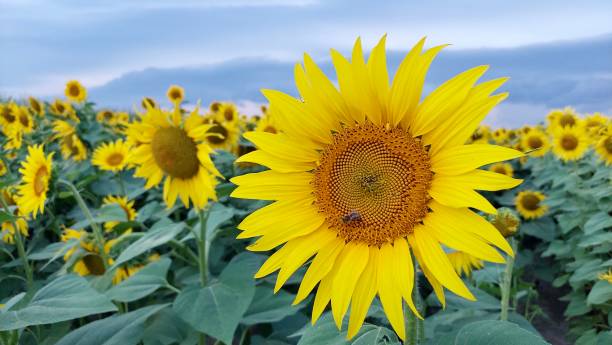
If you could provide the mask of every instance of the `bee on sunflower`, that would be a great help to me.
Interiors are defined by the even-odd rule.
[[[115,172],[122,171],[127,165],[131,147],[122,139],[119,139],[114,142],[104,143],[97,147],[94,152],[92,158],[92,164],[100,168],[100,169]]]
[[[36,218],[37,214],[43,212],[49,188],[49,181],[51,177],[52,169],[52,159],[54,152],[45,156],[43,145],[28,146],[28,154],[25,160],[21,164],[20,172],[22,176],[21,184],[17,188],[17,194],[15,197],[15,201],[24,216],[32,215],[33,218]]]
[[[163,187],[163,196],[166,203],[169,208],[175,204],[177,198],[181,199],[185,207],[189,207],[191,200],[196,208],[201,209],[206,205],[208,199],[216,200],[215,187],[217,177],[222,177],[209,156],[214,152],[207,143],[207,139],[210,135],[208,131],[213,125],[205,124],[203,117],[198,114],[199,107],[196,107],[187,118],[183,118],[180,108],[175,108],[173,113],[156,108],[148,108],[145,114],[141,116],[140,120],[130,124],[127,129],[128,141],[139,144],[134,148],[130,160],[136,167],[135,176],[145,178],[147,182],[145,188],[149,189],[156,186],[165,179]]]
[[[553,138],[553,152],[556,156],[564,161],[574,161],[583,157],[589,147],[589,142],[588,138],[583,130],[577,126],[565,126],[567,127],[558,128],[554,131]]]
[[[406,338],[403,309],[404,300],[415,315],[419,315],[412,298],[414,275],[411,251],[441,302],[445,301],[443,287],[469,300],[475,298],[456,273],[442,246],[467,253],[481,260],[501,263],[505,260],[493,245],[512,256],[512,249],[496,228],[469,208],[495,213],[496,209],[475,190],[500,190],[514,187],[522,181],[478,168],[487,164],[522,157],[522,152],[500,146],[465,143],[491,109],[506,97],[507,93],[493,94],[505,81],[506,77],[476,84],[488,66],[480,66],[464,72],[444,83],[421,101],[421,94],[429,65],[444,45],[423,51],[424,38],[411,50],[400,65],[391,83],[387,72],[384,36],[365,61],[360,39],[356,41],[350,61],[333,49],[331,54],[339,85],[339,91],[308,55],[304,55],[304,64],[295,65],[295,79],[301,98],[297,99],[278,91],[262,90],[278,123],[279,133],[249,132],[243,135],[259,149],[239,158],[237,162],[257,163],[271,170],[234,177],[231,181],[238,186],[231,195],[236,198],[267,200],[275,202],[250,214],[238,227],[242,232],[237,238],[258,238],[247,249],[254,251],[268,251],[282,245],[263,265],[255,276],[261,278],[279,270],[275,290],[283,286],[296,270],[313,258],[303,278],[294,303],[302,302],[318,284],[311,320],[315,323],[330,302],[333,317],[339,329],[349,308],[348,338],[354,337],[363,323],[370,305],[377,294],[392,326],[400,338]]]
[[[529,190],[525,190],[518,193],[518,194],[515,200],[515,205],[516,209],[523,218],[528,219],[535,219],[540,218],[546,214],[548,210],[548,206],[542,203],[547,198],[542,192]]]
[[[78,80],[72,80],[67,82],[65,89],[65,96],[71,101],[76,103],[80,103],[84,101],[87,97],[87,90]]]
[[[548,135],[541,131],[536,129],[533,129],[525,133],[521,136],[521,145],[525,151],[529,151],[528,154],[533,157],[542,157],[549,151],[550,147],[550,143]]]

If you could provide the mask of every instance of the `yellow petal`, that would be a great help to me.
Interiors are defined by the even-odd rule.
[[[296,305],[305,299],[319,282],[330,272],[334,265],[337,257],[344,247],[344,240],[337,238],[319,251],[312,262],[303,278],[293,304]]]
[[[337,51],[332,49],[331,52],[332,61],[336,71],[341,94],[346,101],[346,104],[350,115],[353,120],[358,123],[363,123],[365,120],[365,111],[359,107],[360,101],[360,95],[361,91],[358,89],[353,76],[351,63]]]
[[[435,175],[429,191],[430,196],[438,202],[444,205],[457,208],[462,207],[472,207],[491,214],[496,214],[497,210],[491,204],[488,200],[470,188],[460,185],[453,184],[452,182],[439,175]]]
[[[465,173],[487,164],[521,157],[525,155],[519,151],[513,149],[500,146],[484,144],[473,144],[469,145],[463,145],[450,148],[441,151],[431,156],[432,171],[439,174],[454,175]]]
[[[378,282],[378,291],[381,303],[389,321],[395,331],[402,340],[405,340],[405,329],[402,296],[396,284],[394,264],[394,255],[392,246],[386,243],[381,246],[379,253]]]
[[[395,272],[396,285],[399,289],[404,299],[414,314],[421,318],[422,317],[413,302],[412,293],[414,285],[414,268],[407,241],[403,238],[398,238],[393,245],[393,252],[394,258],[393,260]]]
[[[255,211],[249,215],[239,224],[237,228],[244,231],[237,236],[238,239],[249,238],[277,232],[287,228],[294,229],[299,228],[301,225],[312,221],[317,222],[320,217],[318,213],[317,208],[313,206],[313,198],[299,200],[280,200]]]
[[[342,320],[348,309],[353,292],[361,274],[367,263],[369,251],[367,244],[358,244],[349,242],[344,248],[342,252],[337,259],[336,263],[339,267],[333,282],[331,299],[332,307],[332,315],[339,330],[342,325]]]
[[[419,267],[432,287],[436,296],[440,302],[443,308],[445,308],[445,297],[443,288],[439,281],[434,277],[424,264],[424,261],[422,257],[419,252],[414,239],[414,237],[412,234],[407,237],[408,241],[418,263],[419,263]]]
[[[300,172],[312,170],[316,167],[313,162],[303,161],[293,161],[273,155],[262,150],[255,150],[239,157],[235,162],[237,163],[246,162],[258,164],[280,172]]]
[[[331,270],[321,281],[317,290],[314,302],[312,311],[311,320],[312,324],[314,325],[325,309],[331,298],[332,288],[334,279],[337,271],[338,271],[339,265],[335,264],[334,265]]]
[[[438,242],[428,233],[424,227],[416,227],[413,233],[416,245],[423,259],[423,263],[431,272],[434,277],[443,285],[456,294],[469,300],[475,300],[475,298],[455,272],[451,263]]]
[[[230,194],[235,198],[253,199],[270,200],[279,200],[288,199],[292,200],[301,199],[309,199],[313,188],[309,185],[313,175],[309,173],[281,173],[271,170],[262,172],[247,174],[232,178],[231,182],[239,186]]]
[[[296,86],[301,96],[304,101],[304,105],[311,117],[306,121],[315,121],[322,132],[326,133],[330,133],[333,131],[338,131],[340,128],[339,118],[328,112],[327,105],[316,95],[320,92],[312,83],[302,66],[296,63],[294,70],[294,73]]]
[[[271,155],[284,159],[301,162],[313,162],[319,159],[319,154],[316,150],[317,146],[313,145],[309,146],[303,142],[299,142],[291,138],[284,134],[275,134],[257,131],[243,133],[243,137],[255,144],[260,149]]]
[[[367,68],[370,82],[371,82],[371,89],[380,110],[380,122],[387,123],[389,119],[387,106],[390,92],[389,79],[387,68],[385,47],[386,35],[384,35],[376,46],[371,51],[367,64]]]
[[[378,290],[377,289],[378,280],[377,276],[378,268],[378,247],[369,247],[368,262],[359,279],[355,288],[352,299],[349,323],[348,328],[347,339],[353,338],[359,331],[364,321],[371,304]]]
[[[506,175],[497,173],[490,171],[476,169],[460,175],[437,175],[436,178],[440,182],[446,184],[451,184],[462,188],[466,188],[478,190],[495,191],[513,188],[520,184],[524,180],[520,179],[515,179]]]

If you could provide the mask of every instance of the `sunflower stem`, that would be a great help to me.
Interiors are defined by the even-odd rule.
[[[116,176],[118,182],[122,195],[127,197],[127,191],[122,176],[120,171]]]
[[[102,258],[105,269],[108,269],[108,256],[104,249],[104,237],[101,229],[95,221],[89,209],[80,194],[78,190],[71,182],[62,179],[58,179],[58,184],[68,187],[72,193],[78,205],[85,216],[88,220],[92,228],[99,253]]]
[[[419,318],[408,308],[404,308],[406,314],[407,336],[405,343],[407,345],[420,345],[424,339],[424,324],[423,320]],[[413,268],[414,276],[414,283],[412,297],[416,308],[421,315],[424,314],[422,297],[419,291],[419,279],[416,261],[413,257],[414,269]]]
[[[196,237],[198,247],[200,280],[201,285],[203,288],[207,285],[208,275],[207,257],[206,244],[206,222],[208,214],[204,209],[200,209],[198,212],[200,227],[200,232],[199,237]],[[199,345],[206,345],[206,334],[201,333],[199,337]]]
[[[508,320],[509,305],[510,303],[511,285],[514,263],[514,257],[507,255],[506,265],[502,279],[500,287],[501,293],[501,305],[500,318],[503,322]],[[516,252],[516,248],[515,241],[511,237],[510,242],[513,252]]]
[[[14,219],[11,221],[14,231],[15,245],[16,243],[17,250],[22,262],[26,279],[26,286],[28,291],[32,288],[33,282],[33,272],[28,260],[27,255],[21,233]],[[0,200],[4,209],[8,213],[10,213],[9,207],[7,202],[4,197],[0,195]]]

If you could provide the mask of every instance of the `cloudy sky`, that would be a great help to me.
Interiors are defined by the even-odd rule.
[[[571,105],[583,112],[612,112],[612,1],[518,0],[411,1],[235,0],[109,0],[105,1],[65,0],[0,0],[0,95],[18,97],[32,94],[47,98],[60,94],[67,79],[79,79],[88,87],[93,101],[118,108],[129,108],[144,95],[161,98],[169,84],[176,83],[184,86],[191,101],[231,100],[240,103],[245,112],[252,112],[263,99],[259,93],[259,88],[277,88],[293,94],[292,65],[300,60],[303,52],[311,54],[333,78],[328,51],[332,47],[347,53],[358,35],[369,50],[383,34],[388,33],[389,65],[392,72],[405,53],[420,37],[427,36],[429,46],[445,43],[452,43],[433,64],[427,83],[428,91],[450,76],[479,63],[492,65],[488,77],[511,76],[506,88],[511,94],[510,98],[490,115],[489,123],[500,125],[518,125],[536,122],[548,108]]]

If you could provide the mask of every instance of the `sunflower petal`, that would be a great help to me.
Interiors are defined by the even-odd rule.
[[[303,278],[293,304],[293,306],[303,301],[314,288],[332,269],[337,257],[344,247],[344,240],[336,238],[336,239],[320,250],[312,262]]]
[[[491,204],[488,200],[468,186],[468,187],[461,185],[454,184],[453,181],[436,175],[433,180],[429,192],[431,197],[438,202],[444,205],[452,207],[472,207],[491,214],[496,214],[497,210]]]
[[[333,282],[331,300],[333,317],[338,328],[341,328],[343,318],[349,306],[352,295],[360,276],[367,264],[368,256],[368,246],[365,244],[357,244],[349,242],[344,248],[342,252],[337,259],[337,264],[339,267]]]
[[[465,173],[487,164],[517,158],[524,156],[522,152],[509,148],[500,146],[484,144],[473,144],[469,145],[463,145],[450,148],[441,151],[431,156],[432,171],[438,174],[455,175]]]
[[[351,305],[351,309],[347,335],[347,339],[353,338],[359,331],[364,321],[371,304],[377,292],[377,286],[378,258],[379,256],[377,247],[370,247],[369,250],[367,265],[361,274],[354,291]]]
[[[396,284],[395,271],[393,263],[394,258],[393,247],[387,243],[382,245],[379,251],[378,284],[378,291],[381,303],[385,313],[394,330],[403,341],[405,338],[405,331],[402,296]]]

